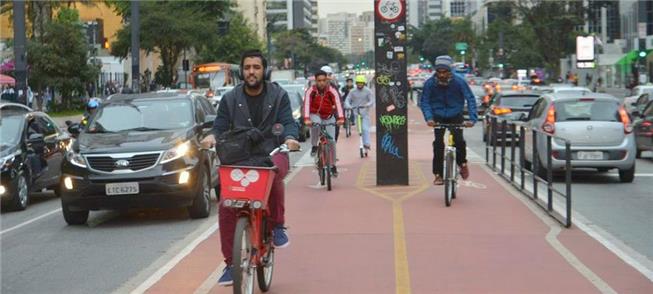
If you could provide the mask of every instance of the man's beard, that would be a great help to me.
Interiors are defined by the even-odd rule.
[[[262,83],[262,81],[258,79],[255,78],[256,81],[255,82],[250,84],[250,80],[248,77],[245,82],[245,86],[250,89],[258,89],[261,87]]]

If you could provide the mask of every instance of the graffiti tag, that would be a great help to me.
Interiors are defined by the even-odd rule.
[[[383,136],[382,141],[382,150],[386,153],[391,155],[399,159],[403,159],[399,152],[399,147],[396,146],[393,138],[390,133],[387,133]]]
[[[380,121],[383,127],[387,129],[389,131],[391,131],[396,128],[406,125],[406,118],[405,116],[397,115],[384,115],[380,117]]]

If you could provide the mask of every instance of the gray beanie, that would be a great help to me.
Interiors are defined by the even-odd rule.
[[[452,63],[453,65],[453,60],[450,56],[446,55],[441,55],[443,56],[438,56],[435,60],[435,66],[434,66],[436,70],[439,69],[445,69],[451,71]]]

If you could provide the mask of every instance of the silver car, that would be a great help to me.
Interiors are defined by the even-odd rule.
[[[525,147],[525,157],[528,164],[533,162],[533,135],[531,129],[542,131],[571,141],[571,168],[595,168],[601,171],[617,168],[621,182],[632,182],[634,178],[636,154],[636,145],[632,127],[629,117],[618,98],[607,94],[591,93],[548,93],[539,98],[533,107],[525,121],[526,130]],[[556,139],[552,141],[552,170],[563,170],[565,166],[565,146],[563,140]],[[546,150],[546,135],[538,132],[537,137],[538,163],[539,167],[536,172],[543,177],[546,173],[547,154]]]

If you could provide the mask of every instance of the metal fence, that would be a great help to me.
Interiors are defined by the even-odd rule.
[[[571,157],[571,141],[538,130],[528,129],[520,122],[510,121],[489,115],[490,119],[486,148],[486,164],[537,204],[555,219],[568,228],[572,225]],[[565,176],[564,191],[557,190],[553,184],[552,151],[552,143],[554,139],[565,143],[565,153],[560,152],[557,156],[564,157],[565,163],[564,172]],[[526,131],[532,133],[532,163],[528,165],[525,158]],[[564,212],[561,213],[554,209],[554,195],[560,195],[563,199]],[[546,152],[546,174],[538,174],[537,170],[541,170],[539,156],[541,152]],[[546,150],[538,150],[538,134],[546,136]],[[546,185],[546,201],[540,196],[538,187],[540,183]],[[527,185],[527,176],[531,181],[532,186]],[[510,154],[506,154],[509,150]]]

